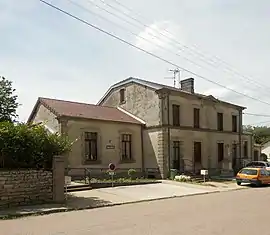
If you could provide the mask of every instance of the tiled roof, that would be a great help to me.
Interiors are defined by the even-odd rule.
[[[39,97],[36,107],[39,103],[43,105],[56,115],[58,117],[67,117],[80,118],[100,120],[120,122],[137,124],[141,124],[143,123],[126,113],[128,112],[123,112],[116,108],[104,106],[99,106],[91,104],[75,102],[71,101],[52,99]],[[29,116],[29,121],[32,119],[34,114],[32,113],[30,117]],[[33,111],[35,112],[35,107]]]

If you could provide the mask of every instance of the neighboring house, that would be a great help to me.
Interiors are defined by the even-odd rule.
[[[254,150],[253,155],[253,160],[255,161],[259,161],[263,159],[261,159],[262,149],[262,145],[258,144],[254,144],[254,147],[253,152]]]
[[[261,153],[267,155],[268,162],[270,159],[270,141],[268,141],[261,144]]]
[[[240,106],[219,100],[210,95],[208,96],[196,93],[194,90],[194,79],[181,80],[181,89],[151,82],[135,78],[129,78],[111,86],[98,103],[98,105],[103,106],[120,107],[139,118],[145,121],[145,127],[143,130],[143,138],[144,168],[158,168],[163,178],[167,177],[169,170],[175,168],[183,172],[188,171],[199,172],[201,168],[214,169],[221,169],[231,171],[242,159],[251,160],[253,157],[252,145],[253,147],[252,135],[242,133],[242,113],[245,107]]]
[[[100,169],[106,169],[111,162],[117,164],[117,167],[126,169],[133,168],[141,170],[144,168],[143,162],[142,141],[141,135],[144,122],[125,111],[120,108],[116,108],[59,100],[44,98],[38,98],[35,106],[29,118],[28,123],[35,123],[44,122],[50,132],[58,132],[69,137],[71,141],[75,141],[72,147],[72,151],[66,156],[66,166],[74,168],[96,168],[100,173]]]

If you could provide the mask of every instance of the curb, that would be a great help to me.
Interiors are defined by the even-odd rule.
[[[0,220],[6,220],[17,219],[22,217],[35,216],[47,215],[56,213],[67,212],[85,210],[101,208],[108,207],[112,207],[116,206],[134,204],[147,202],[156,201],[166,200],[170,199],[197,196],[210,194],[219,193],[242,190],[248,189],[250,188],[246,188],[242,187],[243,188],[237,188],[226,190],[220,190],[207,192],[203,192],[191,194],[176,196],[177,195],[158,198],[146,199],[134,201],[127,202],[123,202],[107,204],[93,206],[89,206],[76,208],[59,208],[46,211],[38,212],[32,212],[21,214],[16,213],[12,214],[12,213],[5,215],[0,215]]]

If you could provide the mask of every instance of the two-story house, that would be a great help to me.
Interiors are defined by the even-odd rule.
[[[133,168],[144,173],[157,170],[162,178],[167,178],[170,169],[177,169],[181,172],[197,172],[203,168],[211,170],[221,169],[229,171],[235,168],[238,163],[251,157],[253,152],[251,135],[242,133],[242,115],[243,107],[216,99],[212,96],[197,94],[194,90],[194,79],[186,79],[181,82],[181,89],[163,85],[135,78],[129,78],[111,86],[104,96],[100,100],[97,105],[45,98],[39,98],[27,122],[32,123],[44,122],[49,132],[58,132],[63,135],[67,135],[74,142],[71,152],[66,155],[66,165],[74,171],[84,173],[85,168],[90,168],[92,175],[106,172],[109,163],[116,163],[118,172]]]
[[[151,82],[135,78],[129,78],[111,86],[98,103],[98,105],[103,106],[120,107],[146,122],[142,138],[143,147],[144,163],[144,168],[158,168],[162,177],[167,177],[169,170],[173,168],[183,172],[186,171],[198,172],[201,168],[233,170],[242,159],[251,158],[252,148],[252,136],[242,132],[242,113],[245,107],[219,100],[210,95],[208,96],[196,93],[194,90],[194,78],[186,79],[181,81],[181,89]]]

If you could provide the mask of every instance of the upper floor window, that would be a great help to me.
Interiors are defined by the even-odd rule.
[[[97,132],[85,132],[85,157],[87,161],[96,161],[97,159]]]
[[[237,116],[236,115],[232,115],[232,132],[237,132]]]
[[[132,149],[131,134],[122,134],[121,137],[121,144],[122,142],[121,151],[121,155],[122,159],[120,159],[124,161],[127,160],[132,160]]]
[[[223,131],[223,113],[217,113],[217,130],[219,131]]]
[[[173,125],[176,126],[180,126],[180,106],[178,105],[173,104],[172,106],[173,118]]]
[[[120,97],[120,103],[123,103],[125,100],[125,89],[120,89],[119,93]]]
[[[194,128],[199,128],[200,126],[200,109],[196,108],[195,107],[193,111],[194,115],[193,113],[194,117],[194,126],[193,124]]]

